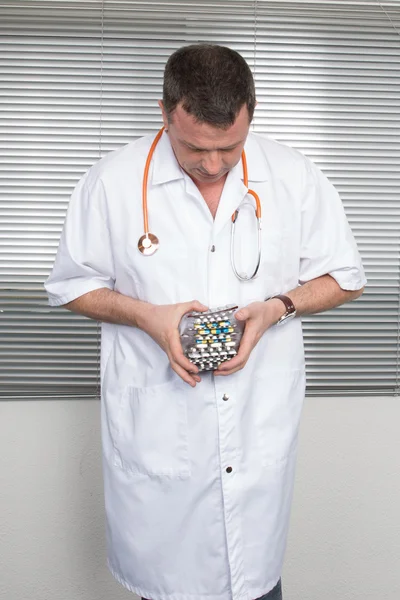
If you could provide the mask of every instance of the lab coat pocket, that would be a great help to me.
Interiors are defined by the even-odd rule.
[[[283,261],[283,249],[284,231],[274,231],[266,227],[261,235],[262,243],[261,261],[259,271],[258,283],[262,285],[263,299],[278,293],[282,290],[282,282],[284,266]]]
[[[188,444],[188,431],[185,392],[179,381],[173,381],[163,384],[146,388],[128,387],[123,394],[119,413],[115,443],[116,457],[116,464],[125,471],[135,474],[155,475],[173,478],[185,478],[190,476]]]
[[[265,370],[265,374],[254,381],[256,397],[261,399],[257,404],[257,442],[263,466],[273,466],[277,467],[285,465],[290,456],[296,451],[299,426],[303,402],[305,385],[305,374],[303,369],[281,369],[273,367]]]
[[[244,305],[254,301],[261,301],[270,296],[281,293],[282,289],[283,263],[283,232],[279,230],[273,230],[268,223],[261,232],[260,237],[260,262],[257,274],[255,278],[244,282],[241,287],[241,301]],[[253,273],[258,260],[258,233],[254,230],[251,236],[242,234],[237,236],[237,241],[235,241],[235,261],[237,270],[239,274],[248,276]]]
[[[170,304],[190,300],[193,295],[193,285],[195,274],[203,271],[202,267],[206,268],[207,253],[200,256],[197,250],[193,250],[189,242],[185,244],[183,240],[178,241],[170,238],[164,234],[160,236],[160,247],[153,256],[145,256],[139,253],[136,247],[128,246],[127,253],[127,267],[128,275],[134,281],[138,299],[155,304]]]

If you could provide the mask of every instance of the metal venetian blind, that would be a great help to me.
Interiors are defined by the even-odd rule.
[[[70,192],[83,172],[103,154],[118,146],[158,128],[161,122],[156,102],[161,94],[162,74],[166,58],[180,45],[201,41],[219,42],[237,49],[247,59],[255,74],[259,103],[253,128],[301,149],[317,162],[339,189],[365,259],[370,283],[367,294],[356,304],[307,320],[305,330],[310,392],[394,393],[398,384],[399,204],[396,188],[399,157],[394,130],[398,122],[399,79],[394,77],[399,48],[397,3],[311,2],[124,2],[108,0],[104,2],[69,1],[2,3],[0,9],[2,55],[1,100],[4,104],[1,139],[5,142],[1,151],[0,248],[0,395],[95,395],[97,388],[98,366],[98,334],[95,324],[59,309],[49,309],[41,285],[51,267]]]
[[[38,2],[24,1],[0,3],[0,67],[1,135],[0,256],[0,390],[1,396],[95,395],[97,387],[98,365],[98,339],[96,323],[59,309],[49,309],[43,285],[53,262],[70,194],[78,179],[100,156],[100,127],[102,2]]]
[[[320,167],[339,191],[351,226],[361,251],[368,278],[367,291],[358,301],[304,320],[308,393],[358,393],[362,394],[397,393],[399,385],[400,198],[400,2],[321,2],[259,2],[257,14],[256,75],[259,105],[255,128],[303,151]]]

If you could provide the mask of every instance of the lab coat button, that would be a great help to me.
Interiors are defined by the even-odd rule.
[[[231,468],[233,467],[227,467],[226,470],[227,473],[231,473],[233,469]]]
[[[215,245],[212,245],[211,248],[211,252],[215,252]]]
[[[224,401],[230,400],[229,399],[229,395],[225,393],[222,398]]]

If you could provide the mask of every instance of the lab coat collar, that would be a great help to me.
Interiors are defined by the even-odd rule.
[[[264,156],[262,148],[258,142],[257,135],[250,132],[248,135],[244,148],[246,156],[248,171],[248,176],[249,182],[263,182],[268,180],[268,174],[266,166],[266,160]],[[240,174],[240,178],[243,180],[242,162],[240,161],[235,168]]]
[[[164,184],[175,180],[184,178],[184,174],[176,158],[168,137],[168,134],[164,131],[158,143],[153,156],[153,168],[151,180],[153,185]]]
[[[242,161],[241,160],[228,174],[222,193],[214,223],[214,232],[215,236],[231,219],[231,216],[244,200],[247,194],[248,190],[243,181],[243,172]],[[254,134],[249,134],[245,144],[245,151],[248,169],[249,188],[251,189],[253,183],[266,181],[268,177],[266,162],[262,155],[262,150]],[[260,199],[262,204],[262,196]]]
[[[241,162],[229,172],[222,192],[214,222],[214,235],[217,235],[227,222],[231,220],[232,215],[242,202],[247,194],[247,189],[243,182],[242,166]]]
[[[159,141],[153,157],[153,168],[151,181],[153,185],[161,184],[184,178],[184,174],[176,158],[168,137],[168,134],[164,132]],[[257,141],[257,137],[250,132],[245,144],[245,150],[247,161],[249,181],[259,182],[268,180],[265,161],[262,156],[262,150]],[[242,162],[240,161],[231,171],[236,178],[243,180]]]

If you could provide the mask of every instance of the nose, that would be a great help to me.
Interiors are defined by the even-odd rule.
[[[222,161],[220,155],[218,151],[207,152],[207,155],[203,158],[202,165],[202,169],[209,175],[216,175],[220,173],[223,167]]]

